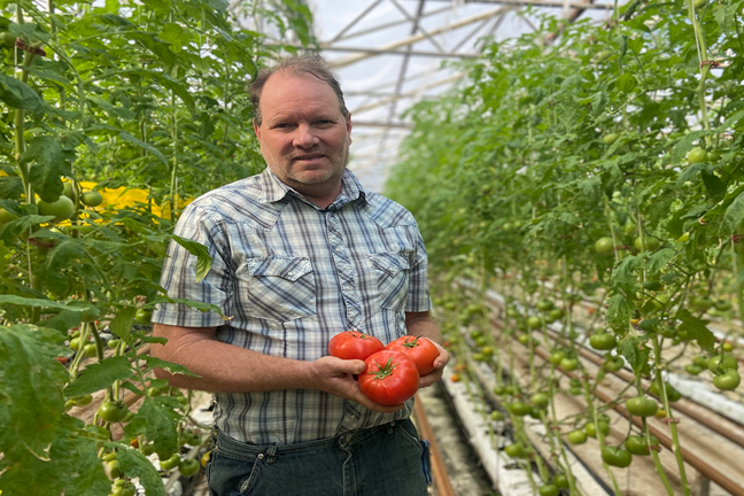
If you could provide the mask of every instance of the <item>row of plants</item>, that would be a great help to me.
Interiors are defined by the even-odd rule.
[[[40,3],[22,0],[0,4],[0,354],[0,491],[4,494],[69,495],[131,495],[143,488],[147,495],[165,494],[162,475],[177,468],[183,476],[193,476],[201,467],[196,458],[207,444],[206,431],[192,418],[189,395],[153,378],[152,370],[158,366],[175,373],[189,373],[185,368],[150,357],[147,351],[156,340],[150,334],[149,318],[155,304],[170,301],[158,284],[162,262],[178,214],[191,197],[261,170],[264,166],[249,124],[254,113],[244,87],[260,66],[291,48],[269,41],[265,34],[239,27],[238,20],[258,17],[284,40],[290,33],[309,44],[311,17],[306,5],[290,0],[265,5],[246,1],[231,7],[223,0],[68,1]],[[209,259],[203,246],[175,239],[200,258],[201,271],[209,270]],[[212,306],[183,302],[205,311]]]
[[[531,413],[545,422],[553,454],[570,494],[578,494],[559,439],[581,442],[594,435],[612,488],[621,494],[612,467],[627,467],[635,455],[650,455],[668,495],[675,492],[657,456],[658,443],[647,429],[628,428],[626,439],[616,447],[605,442],[604,404],[593,395],[600,377],[588,377],[577,349],[586,344],[607,354],[601,374],[626,366],[634,373],[634,382],[614,401],[642,420],[661,412],[672,420],[678,392],[663,378],[668,371],[692,376],[740,402],[737,350],[744,300],[744,174],[742,86],[744,51],[742,1],[677,0],[653,3],[630,1],[600,24],[587,20],[570,24],[545,16],[538,31],[507,41],[483,40],[482,57],[458,67],[467,74],[457,89],[441,99],[419,103],[408,113],[416,126],[404,143],[400,160],[387,183],[387,193],[412,211],[422,231],[431,262],[433,288],[447,338],[456,343],[464,326],[472,347],[455,346],[455,352],[490,364],[500,377],[513,368],[513,359],[497,360],[499,346],[512,341],[496,341],[484,309],[485,291],[494,287],[507,297],[504,335],[530,347],[547,346],[550,369],[547,378],[533,365],[526,386],[510,383],[498,385],[516,434],[508,454],[521,458],[531,453],[519,419]],[[555,418],[556,370],[578,372],[564,392],[585,397],[588,413],[570,421],[571,433],[566,436],[567,419]],[[667,430],[673,442],[682,493],[691,495],[675,422],[669,421]],[[592,302],[592,315],[579,333],[574,320],[584,302]],[[561,323],[558,339],[536,339],[550,322]],[[540,468],[544,483],[534,491],[547,496],[560,490]],[[477,288],[467,297],[456,283],[466,279]],[[726,334],[721,340],[711,331],[711,320]]]

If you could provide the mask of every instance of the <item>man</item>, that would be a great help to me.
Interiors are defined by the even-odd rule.
[[[215,392],[217,441],[208,470],[210,494],[229,496],[242,494],[281,495],[426,495],[421,459],[422,449],[410,420],[412,399],[404,405],[382,406],[362,395],[354,376],[365,371],[364,361],[327,357],[327,344],[334,334],[353,328],[377,337],[386,343],[407,333],[442,342],[439,331],[429,316],[426,252],[413,217],[399,205],[379,195],[364,191],[352,173],[346,169],[352,124],[340,87],[318,56],[291,57],[272,70],[263,70],[249,88],[255,107],[254,129],[268,167],[263,173],[211,191],[193,202],[181,215],[175,234],[207,245],[214,262],[205,279],[195,282],[196,259],[172,242],[160,281],[170,296],[218,304],[229,321],[212,312],[202,313],[178,304],[161,306],[153,317],[156,335],[169,339],[165,346],[153,346],[153,355],[185,365],[200,378],[157,372],[175,386]],[[440,345],[435,372],[420,378],[420,388],[437,383],[449,356]]]

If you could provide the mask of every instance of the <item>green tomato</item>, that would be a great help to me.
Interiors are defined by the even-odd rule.
[[[78,396],[71,398],[71,401],[77,406],[83,406],[88,405],[92,402],[93,398],[91,394],[87,394],[89,395]]]
[[[640,251],[644,251],[644,241],[645,243],[645,251],[654,251],[659,248],[660,244],[659,240],[647,235],[643,237],[639,236],[634,240],[634,245],[636,249]]]
[[[613,357],[608,357],[604,363],[605,369],[611,372],[616,372],[620,370],[624,367],[624,361],[622,357],[617,356]]]
[[[549,358],[549,362],[553,365],[559,365],[562,359],[566,357],[566,355],[565,351],[560,350],[554,352],[550,354]]]
[[[530,400],[533,406],[538,409],[546,409],[549,404],[549,397],[547,394],[538,392],[531,396]]]
[[[518,442],[515,442],[505,447],[504,450],[507,454],[509,456],[513,458],[523,458],[527,456],[528,452],[524,445]]]
[[[107,462],[108,472],[112,478],[118,478],[122,476],[122,474],[119,461],[115,459]]]
[[[598,254],[605,255],[610,255],[614,253],[615,247],[613,241],[611,237],[602,237],[596,241],[594,246],[595,250]]]
[[[499,410],[492,410],[490,414],[491,420],[495,421],[499,421],[504,420],[504,413]]]
[[[700,374],[702,372],[703,368],[697,364],[691,363],[685,366],[685,368],[686,372],[690,374],[695,376]]]
[[[667,398],[670,402],[675,402],[682,398],[682,394],[678,390],[669,384],[665,382],[665,387]],[[661,397],[661,395],[657,384],[657,380],[654,380],[649,388],[649,392],[657,397]]]
[[[608,332],[604,332],[595,334],[590,337],[590,344],[594,349],[607,351],[612,349],[616,347],[617,341],[614,335]]]
[[[632,461],[632,456],[629,451],[614,447],[606,446],[602,449],[602,458],[604,462],[611,466],[623,468],[628,467]]]
[[[190,459],[186,459],[180,462],[179,467],[179,471],[183,476],[188,477],[195,475],[200,469],[200,464],[198,460],[191,458]]]
[[[110,339],[107,343],[107,347],[111,349],[115,349],[119,344],[121,341],[121,340],[117,338],[118,339]]]
[[[517,416],[523,416],[528,415],[532,411],[532,407],[527,403],[520,401],[516,401],[507,405],[510,412]]]
[[[708,369],[715,374],[720,374],[726,372],[730,370],[738,370],[738,362],[734,356],[728,355],[717,355],[710,358],[707,363]]]
[[[722,390],[734,390],[739,386],[741,381],[738,372],[735,370],[729,370],[722,374],[714,377],[713,382],[715,386]]]
[[[93,357],[97,355],[97,345],[94,343],[90,343],[85,345],[84,344],[83,351],[84,356],[89,357]]]
[[[80,338],[79,336],[71,339],[68,345],[70,349],[77,351],[79,351],[82,343]]]
[[[635,455],[646,456],[650,454],[650,451],[645,436],[632,435],[627,437],[624,443],[625,447],[631,454]],[[650,436],[651,440],[651,446],[659,446],[659,441],[655,436]]]
[[[540,496],[559,496],[560,489],[554,484],[547,484],[539,487],[539,492]]]
[[[547,312],[554,308],[554,305],[552,301],[545,299],[543,299],[538,302],[536,306],[539,311],[543,312]]]
[[[151,319],[153,311],[149,309],[141,308],[136,311],[135,318],[136,321],[141,324],[147,325],[151,324]]]
[[[689,164],[693,164],[700,163],[705,161],[707,157],[707,153],[704,148],[698,146],[692,149],[688,152],[687,159]]]
[[[588,437],[586,432],[582,430],[574,430],[567,435],[567,439],[571,444],[578,445],[585,443],[587,441]]]
[[[548,315],[551,320],[552,321],[556,321],[562,319],[565,315],[564,309],[556,308],[552,310],[551,309]]]
[[[560,366],[563,370],[568,371],[572,371],[577,369],[579,365],[579,362],[577,358],[572,358],[566,357],[560,360]]]
[[[0,34],[0,45],[6,48],[14,48],[17,40],[17,36],[9,31],[2,31]]]
[[[603,136],[603,142],[607,145],[612,145],[618,138],[620,136],[616,133],[610,133]]]
[[[75,211],[75,206],[71,199],[63,195],[54,202],[49,203],[39,200],[37,204],[39,215],[54,216],[53,222],[60,222],[70,218]]]
[[[580,387],[571,387],[569,390],[570,394],[575,396],[579,396],[583,394],[583,389]]]
[[[640,396],[638,396],[627,400],[625,404],[626,408],[630,414],[641,417],[649,417],[655,415],[658,410],[658,406],[657,401]]]
[[[8,223],[17,218],[17,216],[16,215],[1,207],[0,208],[0,226],[1,226]]]
[[[100,418],[107,422],[113,422],[111,423],[119,422],[125,419],[129,412],[125,405],[119,402],[111,401],[106,400],[102,402],[98,409],[98,414]]]
[[[94,207],[99,206],[103,201],[103,197],[100,192],[96,191],[89,191],[82,194],[80,200],[83,204],[87,206]]]
[[[699,9],[703,8],[707,3],[707,0],[694,0],[693,4],[694,8]]]
[[[564,474],[560,473],[554,476],[552,483],[560,489],[564,489],[569,488],[569,482],[567,476]]]
[[[597,436],[597,430],[594,422],[590,422],[585,425],[584,429],[586,433],[589,437],[596,438]],[[610,427],[608,422],[600,420],[599,425],[600,432],[604,435],[608,435],[610,432]]]
[[[542,327],[543,323],[541,318],[536,316],[532,316],[527,319],[527,326],[531,329],[539,329]]]
[[[160,460],[160,467],[166,471],[170,470],[179,466],[181,462],[180,454],[176,453],[169,458],[164,460]]]

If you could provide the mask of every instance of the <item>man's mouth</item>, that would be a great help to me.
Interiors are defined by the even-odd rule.
[[[316,153],[318,154],[308,154],[295,156],[293,159],[295,161],[304,161],[318,159],[324,157],[324,154]]]

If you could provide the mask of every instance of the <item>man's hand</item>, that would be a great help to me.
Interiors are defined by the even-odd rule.
[[[430,341],[436,346],[439,351],[439,356],[433,361],[434,370],[428,374],[419,378],[419,388],[431,386],[440,380],[442,376],[444,368],[449,361],[449,352],[440,345],[432,340]]]
[[[345,360],[330,356],[325,356],[313,362],[313,374],[314,388],[359,403],[370,410],[389,413],[402,409],[404,405],[385,406],[375,403],[363,394],[354,376],[364,373],[366,366],[363,360]]]

